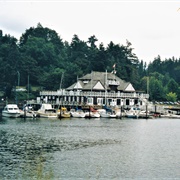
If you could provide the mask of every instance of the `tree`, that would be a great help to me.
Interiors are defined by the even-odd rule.
[[[175,81],[174,79],[170,79],[167,85],[167,89],[169,93],[170,92],[177,93],[178,91],[178,85]]]
[[[162,85],[162,82],[154,77],[150,77],[149,87],[150,100],[154,100],[155,102],[155,100],[160,101],[165,99],[164,89]]]
[[[177,97],[176,93],[170,92],[167,94],[166,93],[166,98],[168,101],[175,102],[177,101]]]

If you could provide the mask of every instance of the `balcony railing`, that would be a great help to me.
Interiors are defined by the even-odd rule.
[[[138,93],[134,92],[132,93],[116,92],[118,93],[112,92],[107,92],[109,93],[101,92],[89,92],[75,91],[71,91],[60,90],[56,91],[42,91],[40,92],[40,96],[75,96],[92,97],[104,97],[121,98],[134,98],[147,99],[149,98],[149,94]]]

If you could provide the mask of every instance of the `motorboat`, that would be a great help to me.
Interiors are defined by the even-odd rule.
[[[26,103],[23,107],[23,110],[20,109],[20,117],[25,118],[36,118],[36,112],[34,111],[33,110],[32,106],[28,106]]]
[[[100,112],[100,117],[105,118],[116,118],[116,114],[115,114],[108,112],[102,112],[101,114]]]
[[[168,113],[166,114],[162,114],[160,117],[168,118],[173,119],[180,119],[180,115]]]
[[[104,109],[98,109],[100,110],[96,110],[99,112],[100,116],[100,117],[105,118],[116,118],[116,113],[113,111],[108,111]]]
[[[130,110],[125,111],[125,117],[130,118],[138,118],[141,111],[142,110],[138,107],[131,107]]]
[[[58,118],[61,118],[59,119],[64,118],[70,118],[71,117],[71,113],[67,111],[68,110],[64,107],[62,107],[58,112]]]
[[[7,117],[12,117],[13,118],[20,117],[20,110],[17,105],[18,104],[7,104],[2,111],[2,116]]]
[[[37,116],[47,118],[57,118],[58,117],[58,113],[57,113],[56,109],[53,108],[51,104],[42,104],[40,108],[37,112]]]
[[[36,118],[37,115],[34,111],[30,110],[20,110],[20,117],[27,118]]]
[[[150,112],[145,110],[143,110],[139,112],[139,118],[145,118],[145,119],[153,117],[154,116],[150,115]]]
[[[70,112],[72,117],[80,118],[84,118],[85,116],[85,112],[84,114],[83,110],[79,109],[75,110],[76,109],[71,109]]]

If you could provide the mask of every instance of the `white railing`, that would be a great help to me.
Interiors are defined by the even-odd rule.
[[[109,93],[101,92],[89,92],[75,91],[71,91],[59,90],[57,91],[42,91],[40,92],[40,96],[81,96],[90,97],[88,96],[95,97],[106,97],[104,96],[108,97],[121,98],[136,98],[145,99],[143,98],[147,99],[149,98],[149,94],[135,93],[136,92],[132,93],[126,93],[122,92],[124,93],[119,92],[115,93],[116,92],[107,92]]]

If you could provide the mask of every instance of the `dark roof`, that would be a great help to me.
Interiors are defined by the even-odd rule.
[[[101,83],[101,84],[104,88],[105,90],[106,86],[106,78],[107,80],[107,81],[112,80],[118,81],[120,85],[117,86],[117,90],[122,91],[124,91],[130,83],[123,80],[116,76],[115,74],[103,72],[92,71],[91,73],[87,74],[84,76],[78,79],[78,81],[82,87],[82,90],[89,90],[93,89],[93,88],[98,82]],[[71,85],[71,86],[66,89],[68,90],[74,90],[75,85],[76,87],[77,82]],[[107,89],[110,90],[110,88],[111,87],[107,86]]]

